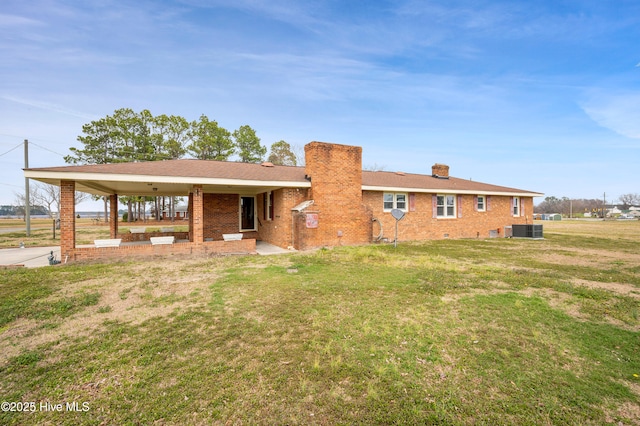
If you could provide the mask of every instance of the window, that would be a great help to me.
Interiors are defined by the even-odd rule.
[[[383,193],[383,205],[384,211],[389,211],[393,209],[398,209],[403,211],[407,211],[407,198],[408,198],[406,193]]]
[[[255,221],[256,217],[255,212],[255,197],[251,196],[240,196],[240,231],[252,231],[256,230]]]
[[[446,218],[456,218],[456,199],[455,195],[437,195],[437,217]]]
[[[486,201],[485,196],[480,195],[478,196],[477,197],[477,211],[484,212],[482,211],[486,211]]]
[[[395,198],[393,193],[384,193],[383,198],[384,209],[385,211],[390,210],[394,208],[394,198]]]
[[[273,220],[274,216],[274,207],[273,198],[274,200],[273,192],[269,191],[269,192],[264,193],[263,203],[264,215],[264,219],[267,220]]]
[[[518,197],[513,197],[512,200],[512,212],[513,216],[520,216],[520,198]]]

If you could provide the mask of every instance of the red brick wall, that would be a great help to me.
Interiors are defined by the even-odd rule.
[[[265,219],[264,193],[258,195],[257,199],[258,203],[258,212],[259,222],[258,239],[285,248],[293,246],[292,233],[293,213],[291,209],[302,202],[308,199],[308,190],[304,189],[285,188],[273,191],[273,217],[271,220]]]
[[[133,242],[150,241],[150,237],[174,236],[176,240],[189,240],[189,232],[161,232],[156,232],[134,233],[125,232],[127,233],[120,233],[114,238],[118,238],[122,240],[122,242]]]
[[[358,147],[317,142],[311,142],[305,146],[306,173],[311,179],[311,189],[308,197],[314,200],[314,204],[307,212],[314,211],[318,213],[318,228],[307,228],[301,224],[302,216],[298,218],[296,229],[297,248],[307,248],[325,246],[361,244],[370,242],[372,225],[370,212],[362,203],[362,148]]]
[[[190,222],[190,230],[192,237],[192,243],[199,244],[204,241],[204,212],[203,208],[204,204],[204,196],[202,188],[202,185],[194,185],[193,191],[190,195],[190,205],[192,208],[190,217],[193,219]]]
[[[66,181],[62,180],[60,186],[61,190],[60,215],[60,237],[61,253],[62,257],[72,253],[75,248],[76,241],[75,236],[75,181]]]
[[[192,233],[194,223],[193,220],[193,193],[190,193],[188,199],[187,207],[188,211],[188,220],[190,233],[189,234],[189,241],[192,242],[194,241],[194,236],[193,231]]]
[[[65,259],[65,253],[62,254],[62,262],[68,261],[89,260],[95,260],[107,258],[137,258],[150,256],[191,255],[243,254],[256,254],[256,241],[253,239],[244,239],[237,241],[219,241],[205,242],[201,244],[187,243],[177,243],[169,245],[153,245],[149,244],[114,247],[96,248],[78,248],[68,253],[69,257]]]
[[[462,217],[450,218],[433,218],[433,194],[421,193],[415,193],[415,211],[407,211],[404,218],[398,223],[398,241],[452,238],[486,238],[490,236],[490,231],[500,230],[498,235],[502,237],[504,232],[504,227],[516,224],[532,223],[533,201],[532,197],[521,197],[524,216],[513,217],[511,213],[511,196],[488,196],[490,208],[483,212],[475,211],[474,195],[462,195]],[[364,203],[370,206],[374,217],[381,223],[383,231],[383,237],[391,241],[395,238],[395,220],[389,212],[385,212],[383,208],[383,192],[371,191],[363,191]],[[379,224],[375,223],[373,229],[374,238],[380,233]]]
[[[238,233],[240,228],[239,221],[239,194],[205,194],[204,199],[204,239],[222,240],[222,234]]]
[[[111,194],[110,197],[110,214],[109,218],[110,222],[110,238],[117,238],[116,235],[118,235],[118,198],[117,194]]]

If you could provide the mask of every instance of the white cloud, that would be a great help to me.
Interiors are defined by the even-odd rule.
[[[587,115],[599,125],[629,138],[636,139],[640,139],[640,91],[635,93],[615,94],[596,94],[591,96],[591,99],[582,106]]]
[[[33,26],[39,26],[44,24],[40,21],[15,15],[0,14],[0,28],[16,27]]]
[[[70,109],[60,105],[50,103],[37,100],[21,98],[10,96],[4,95],[0,95],[0,99],[3,99],[12,102],[52,112],[54,112],[72,116],[80,118],[92,120],[96,118],[92,115]]]

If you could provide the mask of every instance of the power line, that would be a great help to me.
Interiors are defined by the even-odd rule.
[[[41,148],[49,151],[58,155],[65,156],[61,154],[54,151],[52,151],[33,142],[35,140],[42,142],[56,144],[62,143],[64,142],[46,139],[38,138],[29,138],[29,144],[35,145]],[[0,136],[7,136],[13,138],[22,138],[22,136],[10,134],[2,133],[0,133]],[[0,143],[5,143],[1,141],[0,141]]]
[[[5,155],[22,146],[23,146],[23,142],[21,142],[13,148],[8,151],[7,151],[4,153],[0,154],[0,157]]]
[[[60,156],[64,158],[64,155],[49,149],[45,147],[39,145],[31,141],[30,140],[30,145],[33,145],[42,149],[50,152]]]
[[[0,182],[0,185],[2,185],[14,187],[21,188],[21,189],[24,187],[17,185],[9,184]]]

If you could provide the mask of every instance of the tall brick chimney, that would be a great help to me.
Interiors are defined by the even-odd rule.
[[[312,186],[311,195],[316,204],[321,203],[326,199],[330,206],[351,206],[362,203],[362,147],[317,142],[311,142],[305,146],[305,155],[306,173],[311,179]]]
[[[305,146],[305,171],[311,182],[309,197],[315,201],[311,209],[318,212],[318,225],[316,229],[304,229],[305,241],[300,248],[311,247],[369,243],[371,239],[372,232],[371,215],[362,203],[362,147],[317,142],[311,142]]]
[[[436,163],[432,167],[432,177],[448,178],[449,176],[449,167],[448,165]]]

